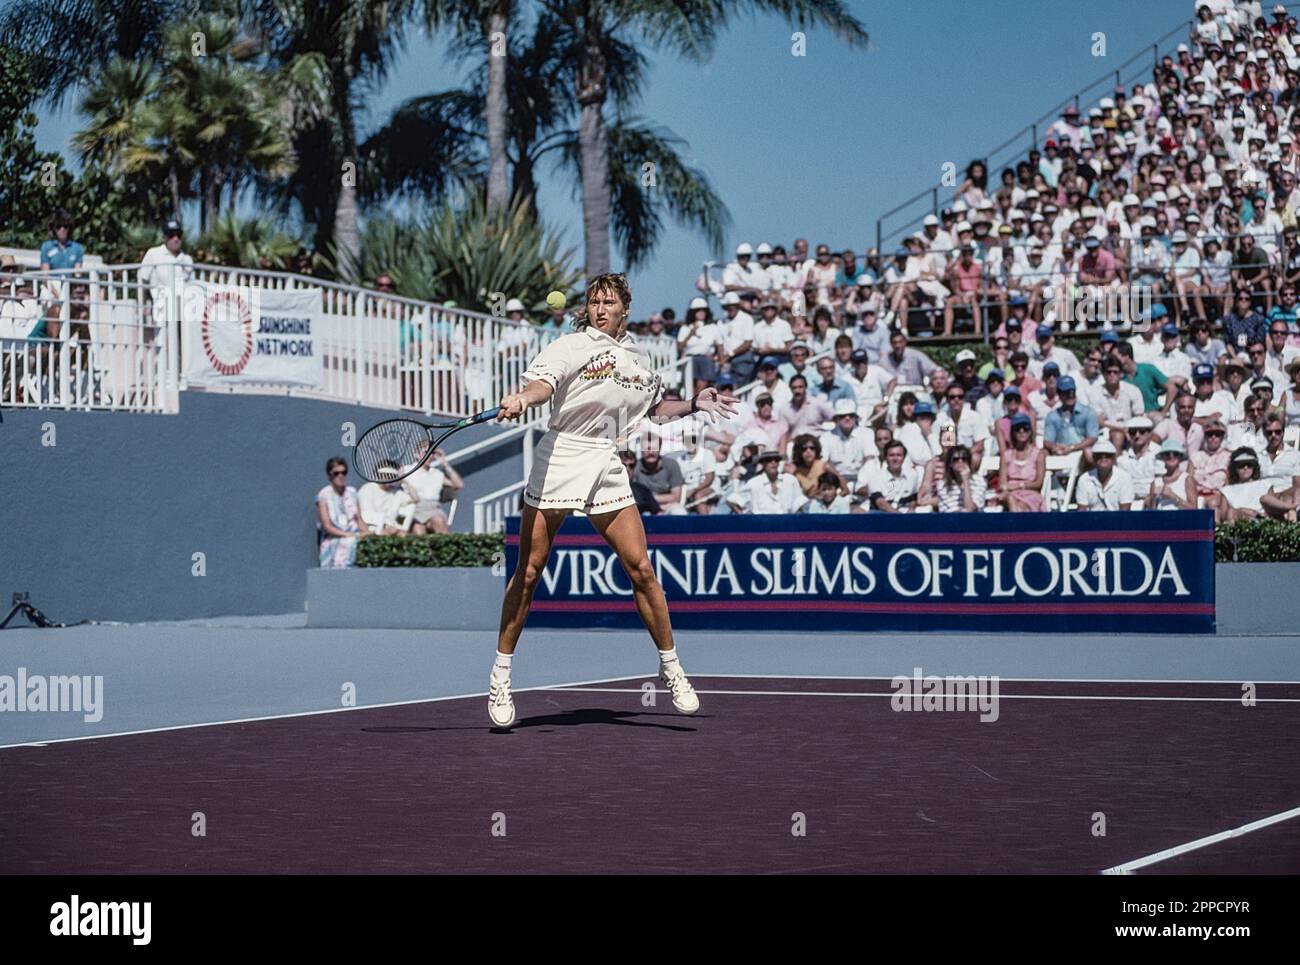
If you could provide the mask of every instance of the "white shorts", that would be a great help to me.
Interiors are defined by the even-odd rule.
[[[534,461],[524,494],[525,503],[537,508],[580,510],[589,515],[613,512],[635,504],[627,472],[618,457],[614,443],[609,440],[550,431],[543,438],[534,451]]]

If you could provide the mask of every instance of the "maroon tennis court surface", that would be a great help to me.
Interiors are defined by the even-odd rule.
[[[1294,873],[1300,870],[1300,772],[1294,760],[1300,736],[1300,684],[1258,684],[1254,706],[1245,706],[1240,682],[1000,681],[997,720],[982,722],[979,711],[896,711],[889,679],[695,677],[703,707],[694,718],[677,715],[665,693],[639,678],[517,692],[518,723],[510,733],[490,731],[481,695],[0,749],[0,871],[14,873],[408,872],[1039,873]]]

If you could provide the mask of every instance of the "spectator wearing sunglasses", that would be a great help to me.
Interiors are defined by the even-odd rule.
[[[1267,413],[1265,403],[1257,396],[1251,395],[1243,406],[1244,418],[1230,426],[1224,444],[1235,453],[1244,448],[1248,448],[1255,453],[1256,461],[1260,462],[1267,448],[1267,440],[1264,434],[1264,419]]]
[[[1264,416],[1263,431],[1266,442],[1265,450],[1260,456],[1261,473],[1264,478],[1281,478],[1289,480],[1295,476],[1300,475],[1300,451],[1284,446],[1284,435],[1287,421],[1281,414],[1274,412]]]
[[[979,470],[985,453],[986,443],[990,436],[990,425],[988,420],[972,406],[967,403],[967,392],[959,383],[953,382],[948,386],[945,394],[946,410],[938,419],[938,426],[941,432],[945,427],[952,427],[956,434],[956,442],[970,452],[972,470]]]
[[[987,491],[987,486],[981,475],[972,468],[970,449],[959,444],[949,448],[942,458],[942,471],[932,472],[932,485],[918,497],[918,504],[932,506],[936,512],[944,513],[965,512],[980,512],[984,507]]]
[[[1096,466],[1080,476],[1076,489],[1075,498],[1078,509],[1082,511],[1110,510],[1115,511],[1130,510],[1135,497],[1133,480],[1127,473],[1116,465],[1116,449],[1108,439],[1102,439],[1095,444],[1091,452]]]
[[[1251,344],[1264,342],[1267,330],[1267,321],[1264,315],[1255,310],[1252,305],[1250,292],[1246,290],[1238,290],[1235,295],[1233,311],[1223,318],[1222,327],[1225,349],[1230,357],[1245,356],[1248,348]]]
[[[1164,470],[1159,460],[1157,447],[1152,444],[1153,426],[1152,421],[1143,415],[1129,420],[1126,426],[1127,448],[1117,456],[1117,466],[1126,472],[1132,480],[1135,492],[1140,499],[1148,493],[1152,480]]]
[[[321,489],[316,496],[318,519],[317,525],[321,535],[319,550],[319,565],[324,568],[350,567],[355,564],[357,542],[368,530],[361,517],[356,489],[347,484],[347,463],[341,456],[328,459],[326,470],[329,484]]]
[[[1208,497],[1219,491],[1226,482],[1228,465],[1231,453],[1223,444],[1226,432],[1224,424],[1218,420],[1207,423],[1204,427],[1204,438],[1201,450],[1190,456],[1191,468],[1200,497]]]
[[[1034,444],[1034,432],[1033,419],[1022,413],[1017,413],[1009,418],[1010,444],[1001,451],[998,496],[1008,512],[1038,512],[1045,508],[1041,492],[1046,472],[1046,452]]]

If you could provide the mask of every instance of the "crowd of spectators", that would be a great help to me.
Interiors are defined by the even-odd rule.
[[[708,385],[749,387],[741,413],[724,424],[646,425],[638,453],[625,452],[651,512],[1037,511],[1066,505],[1083,509],[1211,507],[1221,520],[1268,514],[1294,519],[1300,492],[1295,437],[1300,431],[1300,344],[1296,304],[1300,273],[1300,187],[1300,27],[1281,5],[1267,19],[1257,3],[1198,2],[1189,39],[1154,68],[1151,81],[1117,89],[1084,114],[1068,106],[1041,144],[992,183],[983,161],[972,161],[949,206],[929,216],[894,252],[835,250],[824,244],[741,244],[718,278],[706,270],[682,321],[668,308],[634,327],[635,336],[660,366],[690,355],[693,393]],[[980,367],[973,351],[958,352],[951,373],[910,341],[917,331],[952,334],[962,325],[989,338],[994,357]],[[1056,342],[1066,333],[1087,343],[1077,354]],[[1068,501],[1062,486],[1070,472],[1078,478]]]

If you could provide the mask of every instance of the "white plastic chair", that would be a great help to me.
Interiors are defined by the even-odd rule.
[[[1045,506],[1049,509],[1058,509],[1063,510],[1071,508],[1082,456],[1081,451],[1062,456],[1047,455],[1043,487],[1041,491]],[[1057,473],[1069,473],[1063,490],[1058,499],[1054,486]]]

